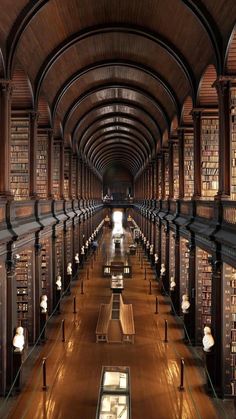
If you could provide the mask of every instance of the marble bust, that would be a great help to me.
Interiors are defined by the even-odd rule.
[[[80,254],[76,253],[74,259],[75,259],[75,263],[78,264],[80,262],[79,259],[79,255]]]
[[[150,246],[150,255],[153,255],[154,250],[154,246],[152,243]]]
[[[85,253],[84,246],[82,246],[81,249],[81,255],[84,255]]]
[[[46,313],[47,311],[47,295],[42,295],[41,298],[40,306],[41,310],[41,313]]]
[[[57,275],[56,282],[57,290],[60,291],[62,287],[62,285],[61,276],[59,275]]]
[[[187,294],[183,294],[182,299],[181,308],[183,313],[188,313],[188,310],[190,306],[189,298]]]
[[[207,326],[205,326],[204,329],[204,336],[202,340],[203,348],[204,351],[206,352],[210,352],[212,347],[214,346],[214,339],[211,333],[211,328]]]
[[[24,331],[23,327],[19,326],[21,327],[17,327],[16,332],[13,339],[14,352],[22,352],[22,351],[24,348],[25,341],[24,336]]]
[[[70,261],[67,266],[67,275],[72,275],[72,264]]]
[[[160,274],[161,276],[165,275],[166,271],[164,263],[161,264]]]
[[[159,259],[158,255],[156,252],[154,255],[154,261],[157,265]]]
[[[170,291],[174,291],[176,285],[174,277],[175,276],[171,276],[170,279]]]

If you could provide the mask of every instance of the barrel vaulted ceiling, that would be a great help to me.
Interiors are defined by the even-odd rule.
[[[43,112],[42,102],[50,109],[52,126],[58,134],[56,127],[61,126],[61,134],[74,150],[102,174],[113,164],[119,164],[126,167],[135,175],[155,156],[156,150],[162,145],[163,132],[169,132],[174,117],[179,121],[185,98],[190,97],[196,106],[198,85],[204,72],[209,65],[214,66],[217,75],[224,74],[224,59],[230,37],[234,28],[236,13],[236,0],[50,0],[27,1],[23,0],[1,0],[0,27],[0,46],[3,59],[0,67],[1,77],[15,80],[17,86],[17,78],[23,71],[31,87],[33,109]],[[16,73],[17,68],[21,68],[21,73]],[[17,100],[13,98],[13,102],[17,107]]]

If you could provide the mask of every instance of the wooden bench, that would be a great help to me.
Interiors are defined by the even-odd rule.
[[[134,343],[134,338],[135,332],[133,315],[133,311],[132,304],[124,304],[123,301],[122,296],[120,296],[120,319],[123,336],[123,342]]]
[[[100,342],[100,341],[104,342],[108,342],[108,330],[109,322],[111,315],[111,307],[110,303],[108,304],[101,304],[100,306],[98,319],[96,329],[96,342]]]

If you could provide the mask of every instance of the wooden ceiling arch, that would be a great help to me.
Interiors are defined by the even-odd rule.
[[[97,120],[96,122],[87,129],[83,136],[80,140],[80,149],[82,153],[87,151],[90,144],[102,133],[110,132],[115,131],[117,126],[121,132],[125,130],[134,135],[138,138],[143,140],[143,145],[149,154],[153,153],[152,152],[152,137],[150,131],[148,131],[144,125],[138,121],[134,120],[130,118],[119,117],[115,117],[115,121],[111,118],[106,118]],[[151,144],[148,139],[151,139]]]
[[[128,163],[128,165],[126,159],[123,159],[122,156],[114,156],[112,160],[109,158],[103,162],[100,169],[104,176],[108,169],[109,169],[115,165],[119,165],[120,167],[124,167],[134,176],[137,170],[135,166],[132,165],[134,164]],[[130,168],[131,166],[131,170]]]
[[[69,94],[71,87],[78,82],[80,83],[80,79],[85,76],[90,75],[91,72],[96,72],[96,78],[98,71],[107,69],[120,68],[125,69],[126,73],[130,70],[132,77],[133,82],[135,72],[141,73],[143,79],[144,75],[148,80],[148,85],[153,80],[165,91],[176,112],[178,113],[180,106],[178,98],[176,94],[171,85],[160,75],[156,72],[146,66],[126,60],[127,61],[118,60],[112,61],[104,62],[93,64],[87,67],[82,69],[74,74],[64,83],[56,94],[52,106],[53,112],[53,116],[55,116],[59,105],[66,93]],[[141,78],[138,79],[140,85]]]
[[[87,38],[93,37],[99,34],[115,34],[113,33],[132,34],[147,39],[150,41],[155,43],[165,50],[165,51],[179,67],[188,81],[190,88],[192,94],[196,93],[196,86],[194,74],[188,62],[182,54],[170,41],[166,39],[160,34],[148,31],[146,28],[145,32],[142,27],[136,27],[129,25],[125,26],[113,25],[103,25],[100,27],[93,27],[83,31],[80,31],[74,34],[57,46],[46,59],[39,70],[35,80],[36,89],[35,93],[37,102],[43,82],[47,74],[61,55],[68,49],[79,42]]]
[[[133,158],[135,155],[135,158],[140,165],[144,164],[145,160],[145,156],[143,152],[139,149],[136,147],[134,147],[134,144],[127,140],[124,140],[121,136],[117,136],[114,143],[114,139],[107,139],[102,145],[98,145],[94,147],[94,148],[91,152],[90,156],[88,156],[89,161],[93,163],[94,164],[99,158],[101,156],[107,151],[111,150],[116,151],[120,151],[121,148],[124,151],[128,151],[128,152],[133,154]]]
[[[101,97],[105,92],[109,92],[112,100],[112,97],[116,98],[121,91],[123,95],[125,91],[126,92],[130,92],[130,96],[135,97],[135,95],[144,96],[142,101],[137,100],[137,102],[143,103],[144,100],[150,103],[156,110],[157,114],[160,114],[161,119],[163,119],[163,123],[167,126],[169,125],[170,121],[167,113],[160,102],[151,94],[143,90],[143,89],[124,84],[101,84],[100,86],[94,89],[93,88],[86,92],[81,96],[77,98],[75,102],[72,103],[70,107],[67,111],[64,120],[66,124],[66,119],[69,119],[71,115],[75,112],[78,107],[83,106],[83,102],[87,99],[91,98],[92,95],[98,95]],[[127,98],[128,100],[128,93]]]
[[[106,170],[108,165],[110,164],[111,165],[116,162],[118,163],[120,162],[125,163],[126,166],[129,171],[134,175],[140,168],[140,167],[137,161],[134,156],[127,156],[127,150],[106,150],[106,151],[101,158],[97,167],[96,168],[100,173],[104,174],[105,170]]]
[[[144,144],[135,137],[129,134],[129,135],[124,134],[122,131],[118,131],[111,134],[105,134],[100,136],[89,148],[86,154],[87,159],[90,159],[95,152],[104,144],[108,142],[115,142],[118,140],[122,140],[130,143],[135,149],[139,150],[144,159],[148,158],[148,154],[146,151]]]
[[[125,117],[135,119],[142,123],[151,134],[152,150],[155,146],[156,142],[160,135],[159,129],[156,124],[150,116],[144,111],[136,106],[126,104],[117,102],[118,103],[114,103],[103,105],[99,105],[95,107],[91,110],[85,115],[77,121],[77,125],[73,128],[72,134],[73,142],[78,142],[80,145],[80,140],[83,136],[83,132],[97,120],[97,118],[102,119],[106,118],[113,115],[114,118],[118,117],[123,115]],[[115,118],[113,122],[115,123]],[[81,135],[79,132],[80,129]]]
[[[142,146],[142,143],[140,142],[134,137],[130,135],[123,135],[119,132],[115,133],[117,134],[111,135],[105,135],[103,136],[90,147],[86,155],[86,156],[88,160],[92,160],[94,156],[102,147],[107,146],[111,144],[113,144],[119,147],[124,144],[130,144],[133,148],[134,149],[138,151],[143,160],[147,159],[148,157],[147,153],[145,153],[145,151]]]
[[[116,144],[112,143],[107,146],[105,145],[100,148],[96,155],[91,162],[95,167],[98,167],[99,161],[105,157],[107,153],[111,152],[114,153],[123,153],[130,161],[134,160],[140,168],[143,164],[143,162],[142,158],[137,150],[134,150],[134,149],[131,144],[122,144],[122,148],[117,145],[119,144]]]

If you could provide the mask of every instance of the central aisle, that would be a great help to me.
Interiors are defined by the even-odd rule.
[[[118,344],[96,343],[95,332],[100,303],[108,303],[111,295],[110,280],[102,277],[102,261],[105,254],[115,253],[111,230],[104,229],[104,234],[100,242],[95,262],[91,258],[80,275],[84,278],[84,294],[81,295],[80,283],[81,279],[75,282],[72,288],[72,295],[61,304],[61,315],[54,318],[47,333],[48,339],[42,349],[40,359],[37,363],[27,385],[21,393],[9,418],[83,419],[95,419],[102,366],[129,366],[131,375],[131,411],[133,419],[189,419],[196,418],[213,419],[218,417],[212,402],[204,392],[202,378],[188,349],[182,342],[183,334],[173,317],[169,313],[170,307],[159,294],[160,314],[155,315],[155,298],[158,292],[156,282],[149,264],[144,257],[148,280],[144,281],[144,270],[140,268],[140,255],[130,256],[133,270],[132,278],[124,280],[123,298],[125,303],[133,303],[133,309],[136,335],[134,344]],[[179,392],[179,363],[181,355],[185,358],[186,366],[185,391]],[[47,356],[47,375],[48,391],[42,391],[41,358]],[[126,252],[131,241],[131,234],[127,231],[122,242],[121,253]],[[66,326],[66,342],[61,342],[60,325],[64,317]],[[164,344],[164,319],[168,319],[169,327],[169,342]],[[73,295],[77,298],[78,314],[73,314]],[[152,279],[152,295],[149,295],[149,279]],[[90,275],[87,280],[88,267]]]

